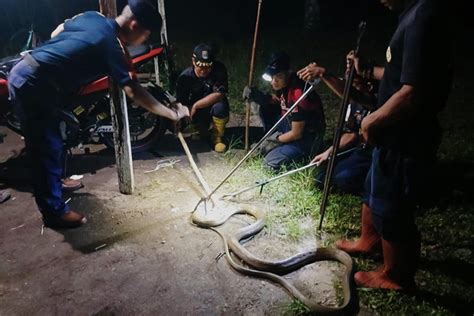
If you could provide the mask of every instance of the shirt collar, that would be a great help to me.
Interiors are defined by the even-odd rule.
[[[116,33],[117,33],[120,27],[116,20],[111,18],[107,18],[107,23],[113,28]]]

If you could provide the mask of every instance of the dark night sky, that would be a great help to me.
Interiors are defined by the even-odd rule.
[[[183,0],[166,0],[168,26],[170,37],[176,32],[189,35],[203,33],[220,36],[226,36],[238,38],[245,34],[246,38],[251,33],[254,26],[257,0],[201,0],[197,1]],[[37,33],[45,39],[53,29],[65,19],[83,11],[98,9],[98,0],[0,0],[0,55],[7,48],[11,38],[26,38],[25,32],[33,23]],[[325,30],[336,31],[354,30],[361,18],[368,18],[369,25],[391,28],[396,21],[396,15],[381,7],[378,0],[320,0],[323,26]],[[279,25],[287,25],[296,29],[301,28],[303,24],[304,0],[264,0],[261,25],[262,32],[271,30]],[[127,0],[117,0],[119,7],[123,7]],[[390,19],[391,23],[386,23],[386,18]]]
[[[167,0],[166,4],[168,25],[170,32],[177,31],[183,32],[198,31],[236,36],[240,33],[247,34],[253,29],[257,0],[241,0],[237,1],[207,0],[192,1],[186,0]],[[98,0],[0,0],[0,45],[5,45],[16,32],[24,33],[31,24],[35,24],[35,30],[43,37],[48,36],[54,27],[59,24],[65,19],[83,11],[98,9]],[[336,28],[354,27],[362,16],[367,16],[369,8],[372,16],[387,15],[374,0],[320,0],[322,9],[323,21],[327,28]],[[263,30],[271,28],[279,24],[302,25],[304,6],[304,0],[289,1],[277,0],[263,0],[262,25]],[[117,0],[119,8],[123,6],[127,0]]]

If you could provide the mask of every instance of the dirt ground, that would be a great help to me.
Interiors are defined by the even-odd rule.
[[[220,315],[224,314],[261,315],[284,314],[292,300],[282,288],[268,281],[244,276],[231,269],[224,257],[219,258],[223,248],[221,240],[215,232],[193,226],[190,222],[190,214],[201,194],[198,183],[177,140],[168,135],[165,143],[148,152],[134,156],[135,194],[128,196],[119,194],[114,154],[100,146],[91,147],[89,155],[77,150],[68,167],[69,174],[82,174],[85,188],[67,196],[71,208],[85,213],[89,221],[85,226],[75,230],[59,231],[43,228],[29,185],[28,161],[22,156],[17,157],[24,143],[18,135],[0,127],[0,131],[8,134],[0,148],[0,188],[10,188],[13,198],[0,205],[0,315],[129,315],[133,314],[176,315]],[[338,264],[323,262],[310,265],[288,276],[298,287],[303,289],[317,301],[326,304],[337,304],[334,284],[343,271]],[[314,247],[316,243],[311,237],[297,243],[289,241],[284,232],[277,229],[270,233],[265,230],[245,246],[263,258],[280,259]],[[199,142],[188,139],[190,147],[210,186],[214,187],[231,167],[219,156]],[[226,230],[236,228],[251,222],[251,218],[242,216],[231,220],[220,229]],[[172,167],[166,167],[150,173],[161,159],[180,160]],[[272,207],[270,202],[262,207],[267,211]]]

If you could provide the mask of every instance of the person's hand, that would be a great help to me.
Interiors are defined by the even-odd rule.
[[[174,107],[177,114],[177,120],[175,121],[180,121],[181,119],[190,117],[190,113],[188,107],[183,105],[179,102],[174,104]]]
[[[261,144],[260,151],[261,155],[265,155],[275,148],[281,145],[282,144],[278,139],[279,136],[283,134],[280,132],[276,132],[272,134]]]
[[[361,75],[362,71],[362,70],[360,67],[360,57],[354,54],[356,53],[352,50],[346,56],[346,73],[347,75],[351,68],[353,64],[358,75]]]
[[[196,105],[193,105],[190,112],[190,116],[191,120],[192,120],[197,111],[197,109]]]
[[[326,151],[314,157],[311,163],[315,164],[318,166],[319,166],[323,163],[328,160],[331,152],[330,150],[326,150]]]
[[[310,81],[321,77],[325,74],[326,70],[326,69],[317,65],[317,63],[313,62],[298,71],[297,74],[299,78],[306,81]]]
[[[252,88],[248,86],[245,86],[243,90],[242,95],[243,100],[247,101],[251,99],[252,92]]]
[[[258,88],[254,87],[245,86],[243,90],[242,95],[243,100],[248,101],[255,101],[255,102],[260,104],[265,98],[265,94],[261,92]]]

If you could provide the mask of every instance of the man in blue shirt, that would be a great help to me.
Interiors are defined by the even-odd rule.
[[[414,219],[414,214],[421,197],[426,197],[430,174],[436,157],[436,153],[441,137],[441,129],[436,115],[445,107],[452,80],[451,39],[449,16],[443,6],[447,3],[436,0],[415,0],[410,2],[400,16],[398,26],[385,53],[385,67],[375,67],[362,61],[358,56],[350,56],[348,60],[353,60],[358,74],[366,78],[380,79],[377,108],[362,121],[361,131],[364,138],[374,146],[371,167],[366,180],[362,211],[361,237],[355,241],[340,240],[336,243],[337,247],[351,254],[360,253],[368,254],[382,248],[384,263],[381,268],[368,272],[357,272],[354,277],[357,284],[363,287],[390,289],[394,290],[409,289],[415,287],[414,278],[420,253],[420,237]],[[403,8],[401,0],[381,0],[382,3],[391,9]]]
[[[68,208],[62,198],[61,178],[63,171],[64,148],[59,125],[58,111],[82,85],[99,76],[110,75],[136,103],[153,113],[163,116],[175,121],[189,115],[188,109],[180,105],[173,111],[160,103],[139,84],[134,75],[132,65],[125,44],[134,45],[143,43],[148,37],[151,31],[160,31],[162,23],[161,17],[154,3],[144,0],[129,0],[128,4],[116,19],[108,19],[97,12],[86,12],[67,20],[53,31],[51,40],[25,56],[12,70],[8,79],[10,98],[22,120],[22,128],[25,134],[26,147],[31,157],[32,163],[34,193],[37,205],[43,216],[45,226],[70,228],[80,226],[86,222],[86,218],[81,214]]]

